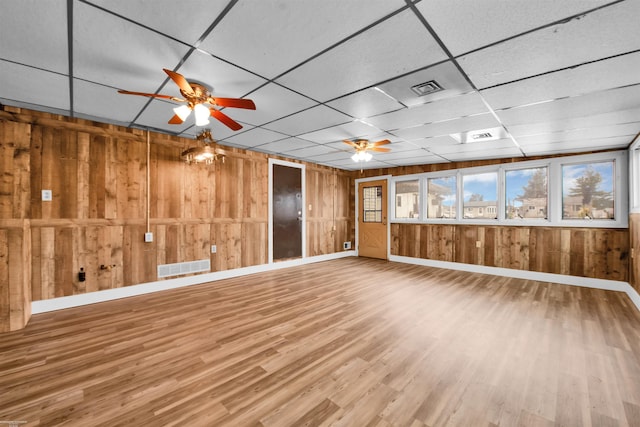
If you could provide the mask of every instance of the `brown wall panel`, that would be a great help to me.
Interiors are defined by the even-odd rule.
[[[391,224],[391,253],[395,255],[456,262],[486,266],[580,276],[622,281],[629,281],[629,232],[625,229],[608,229],[586,228],[563,229],[548,227],[453,225],[427,224]]]
[[[630,252],[633,256],[630,260],[630,265],[629,272],[631,285],[640,293],[640,263],[639,259],[640,243],[640,213],[632,213],[629,218],[630,226]]]
[[[211,258],[213,272],[268,263],[268,155],[224,147],[225,160],[209,165],[187,165],[180,160],[180,153],[194,141],[155,133],[150,134],[149,171],[149,228],[154,234],[154,242],[145,244],[143,237],[147,227],[147,135],[145,131],[2,106],[0,118],[0,220],[32,220],[24,231],[20,222],[18,229],[25,240],[19,261],[7,255],[15,224],[0,223],[0,276],[7,278],[0,289],[0,330],[8,328],[10,313],[25,313],[31,301],[104,290],[157,280],[157,265]],[[349,198],[353,180],[350,173],[308,163],[307,168],[314,193],[308,188],[314,207],[307,236],[313,254],[325,254],[342,250],[342,241],[353,240],[353,218]],[[27,283],[29,299],[20,310],[9,305],[23,301],[9,293],[22,288]],[[52,189],[53,201],[41,202],[41,189]],[[86,272],[86,282],[77,281],[80,267]],[[217,245],[217,254],[210,254],[211,244]],[[115,265],[112,269],[101,270],[100,265]]]

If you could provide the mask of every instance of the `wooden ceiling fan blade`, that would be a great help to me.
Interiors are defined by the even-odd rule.
[[[248,109],[255,110],[256,107],[253,101],[249,99],[231,98],[220,98],[214,97],[216,98],[211,98],[215,104],[221,107],[227,107]]]
[[[371,143],[370,146],[372,147],[376,147],[382,145],[390,144],[390,140],[386,139],[385,140],[381,140],[376,142]]]
[[[242,128],[240,124],[228,116],[220,111],[214,108],[210,108],[211,115],[234,131],[236,131]]]
[[[156,94],[138,92],[123,90],[118,90],[118,93],[125,94],[143,96],[155,98],[168,99],[178,101],[183,101],[182,99],[173,97],[168,95]]]
[[[181,124],[184,122],[178,115],[174,115],[168,122],[170,124]]]
[[[193,89],[184,76],[178,73],[168,69],[163,69],[168,76],[172,79],[185,94],[191,95],[195,95]]]
[[[352,141],[348,140],[343,140],[343,142],[355,148],[359,148],[359,145]]]
[[[390,152],[391,150],[390,148],[378,147],[372,147],[368,148],[369,151],[378,152]]]

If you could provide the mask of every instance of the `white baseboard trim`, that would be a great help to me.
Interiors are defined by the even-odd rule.
[[[32,314],[42,313],[151,293],[253,274],[353,256],[357,256],[356,250],[352,250],[330,254],[235,269],[146,283],[119,288],[32,302]],[[636,307],[640,312],[640,294],[630,284],[626,282],[549,273],[528,271],[433,260],[391,255],[388,261],[417,265],[518,278],[622,292],[627,294]]]
[[[33,301],[31,306],[32,314],[36,314],[119,299],[173,289],[247,275],[314,263],[342,258],[356,255],[354,250],[335,253],[273,263],[202,274],[134,285],[121,288],[110,289],[83,294],[68,296],[45,300]]]
[[[525,279],[578,286],[622,292],[627,294],[636,308],[640,311],[640,294],[627,282],[566,275],[550,273],[520,270],[496,267],[492,267],[452,262],[432,260],[419,258],[390,255],[389,261],[418,265],[456,270]]]

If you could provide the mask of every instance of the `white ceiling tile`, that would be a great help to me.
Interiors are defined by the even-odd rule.
[[[79,2],[74,2],[74,20],[73,69],[75,77],[127,90],[143,92],[155,92],[168,77],[161,69],[166,68],[173,69],[187,52],[188,47],[158,34]],[[168,95],[181,96],[176,88],[169,88]]]
[[[429,151],[448,157],[449,154],[454,153],[462,153],[485,152],[489,154],[493,151],[513,148],[518,149],[511,139],[502,139],[500,140],[463,144],[458,143],[452,144],[433,144],[429,145]]]
[[[597,138],[578,141],[570,141],[551,143],[545,143],[529,144],[523,147],[523,151],[528,155],[537,155],[551,153],[555,154],[562,153],[577,153],[594,150],[592,151],[620,148],[626,148],[633,139],[633,137],[623,137],[601,138]]]
[[[273,78],[343,39],[404,5],[402,0],[337,1],[323,2],[305,0],[301,1],[275,0],[244,0],[236,4],[200,47],[226,60],[252,70],[265,77]],[[348,21],[343,17],[349,17]]]
[[[353,154],[352,152],[342,151],[335,151],[328,153],[309,157],[310,161],[321,163],[332,161],[336,161],[346,159],[350,159]],[[371,153],[374,154],[376,153]]]
[[[320,101],[326,101],[370,86],[445,59],[444,53],[412,11],[408,10],[396,15],[297,68],[277,80],[284,85]],[[361,66],[364,62],[368,66]]]
[[[92,3],[167,35],[175,38],[185,43],[193,45],[198,40],[220,13],[224,10],[226,3],[207,0],[181,0],[178,7],[174,0],[153,0],[153,2],[124,0],[92,0]],[[176,20],[176,14],[171,12],[177,7],[190,12],[188,25],[183,25]]]
[[[574,130],[541,134],[517,138],[518,143],[524,146],[532,144],[545,143],[551,143],[571,141],[585,141],[589,139],[598,139],[622,136],[632,137],[636,135],[640,132],[640,115],[637,122],[621,125],[614,125],[586,128]]]
[[[517,157],[523,157],[522,153],[516,148],[504,148],[490,151],[482,150],[463,152],[459,152],[443,154],[444,157],[452,161],[479,160]]]
[[[256,125],[261,125],[309,108],[317,103],[276,84],[271,83],[264,86],[247,96],[247,98],[252,99],[256,106],[256,110],[235,110],[234,115],[237,119]]]
[[[370,88],[355,93],[328,103],[328,105],[356,118],[363,119],[372,116],[399,109],[404,107],[396,101],[375,88]]]
[[[266,83],[265,79],[258,77],[251,73],[206,54],[196,50],[176,71],[184,76],[189,81],[193,80],[204,84],[212,89],[212,95],[218,97],[223,97],[240,98]],[[170,80],[165,87],[173,87],[177,86]]]
[[[223,139],[225,143],[229,143],[236,146],[252,147],[286,138],[287,136],[277,132],[262,128],[254,128]]]
[[[618,110],[634,109],[640,107],[640,84],[629,87],[603,91],[581,96],[567,98],[528,106],[496,111],[502,123],[508,126],[535,123],[549,121],[557,121],[572,118],[602,114]]]
[[[500,124],[492,114],[488,113],[479,115],[466,117],[435,123],[396,130],[394,134],[406,140],[410,140],[447,135],[463,132],[491,128],[500,126]]]
[[[286,155],[297,158],[305,158],[338,152],[338,150],[322,145],[316,145],[286,152]]]
[[[385,161],[395,166],[401,166],[420,165],[427,164],[444,163],[449,161],[449,160],[437,155],[425,155],[421,156],[417,156],[409,158],[404,159],[400,159],[390,160],[385,158]]]
[[[336,111],[323,105],[319,105],[268,124],[264,126],[269,129],[281,132],[291,136],[295,136],[335,125],[347,123],[353,121],[350,117]]]
[[[594,12],[580,18],[531,33],[459,58],[459,63],[479,89],[567,67],[575,66],[587,62],[631,51],[637,49],[637,41],[640,37],[640,28],[637,24],[637,18],[640,14],[640,1],[625,1]],[[615,22],[615,32],[611,26],[611,22]],[[611,37],[616,33],[619,37]]]
[[[39,106],[44,106],[68,111],[70,107],[69,88],[69,81],[68,77],[55,73],[44,71],[29,67],[16,64],[10,62],[0,61],[0,76],[2,76],[2,84],[0,84],[0,98],[12,101],[20,101],[25,103],[34,104],[32,108],[40,110]]]
[[[0,13],[0,59],[8,60],[20,64],[36,67],[61,73],[68,74],[67,17],[66,0],[51,0],[43,2],[36,0],[22,0],[18,1],[2,1],[2,13]]]
[[[605,4],[607,0],[558,1],[553,0],[520,1],[486,0],[476,2],[465,0],[430,0],[416,3],[418,8],[425,18],[436,31],[449,50],[456,56],[469,51],[568,17]]]
[[[395,151],[391,146],[391,152],[386,153],[382,153],[380,158],[386,160],[384,161],[389,161],[401,159],[405,159],[425,157],[432,156],[429,152],[423,149],[414,148],[413,150],[399,151]]]
[[[463,94],[474,90],[465,78],[451,61],[447,62],[433,66],[393,80],[377,86],[382,90],[405,105],[410,107],[433,101]],[[420,96],[412,89],[412,87],[432,81],[436,83],[443,89],[431,94]]]
[[[277,153],[284,153],[290,151],[296,150],[307,147],[314,146],[316,145],[314,143],[297,138],[288,138],[277,141],[263,144],[256,147],[254,147],[262,151]]]
[[[640,72],[630,74],[629,70],[640,70],[640,51],[606,60],[584,65],[579,67],[524,80],[492,88],[481,92],[492,108],[499,109],[570,96],[582,95],[601,90],[614,88],[632,84],[640,83]]]
[[[367,122],[377,127],[388,131],[396,129],[400,129],[418,125],[463,117],[476,114],[483,114],[489,112],[478,93],[470,93],[433,102],[414,107],[393,112],[367,119]]]
[[[518,138],[524,136],[528,136],[562,131],[586,129],[602,126],[623,124],[630,123],[636,123],[640,118],[640,108],[623,110],[601,114],[577,117],[554,121],[548,121],[536,123],[530,123],[519,125],[509,126],[510,133]]]
[[[357,121],[352,121],[345,124],[340,125],[300,135],[299,137],[313,142],[322,144],[323,143],[341,141],[345,139],[352,139],[357,137],[368,138],[371,136],[380,134],[380,130],[364,123]]]
[[[460,145],[460,143],[456,140],[450,136],[442,136],[438,137],[432,137],[414,140],[410,141],[411,143],[420,148],[431,150],[432,147],[438,147],[456,145]]]
[[[126,97],[118,93],[112,88],[76,79],[74,82],[74,109],[82,112],[82,114],[94,117],[109,117],[111,121],[119,122],[128,124],[141,110],[150,98],[138,96],[132,96]],[[167,121],[173,114],[171,109],[174,105],[170,103],[162,102],[166,105]]]

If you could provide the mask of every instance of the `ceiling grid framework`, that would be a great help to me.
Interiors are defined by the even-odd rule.
[[[161,69],[167,68],[213,88],[213,96],[254,99],[257,110],[223,109],[244,127],[235,132],[213,119],[208,127],[218,143],[350,170],[492,158],[537,156],[626,148],[640,131],[640,27],[635,23],[640,13],[640,2],[633,0],[528,1],[412,0],[234,0],[230,1],[184,0],[179,7],[167,0],[10,0],[4,3],[0,23],[0,103],[193,138],[201,130],[189,119],[181,125],[167,124],[176,102],[117,94],[120,89],[181,97],[178,89]],[[391,140],[390,153],[373,153],[373,160],[363,165],[351,161],[352,150],[343,139]],[[496,140],[461,144],[459,135],[501,127],[507,134]],[[442,90],[421,96],[410,89],[433,80]]]

